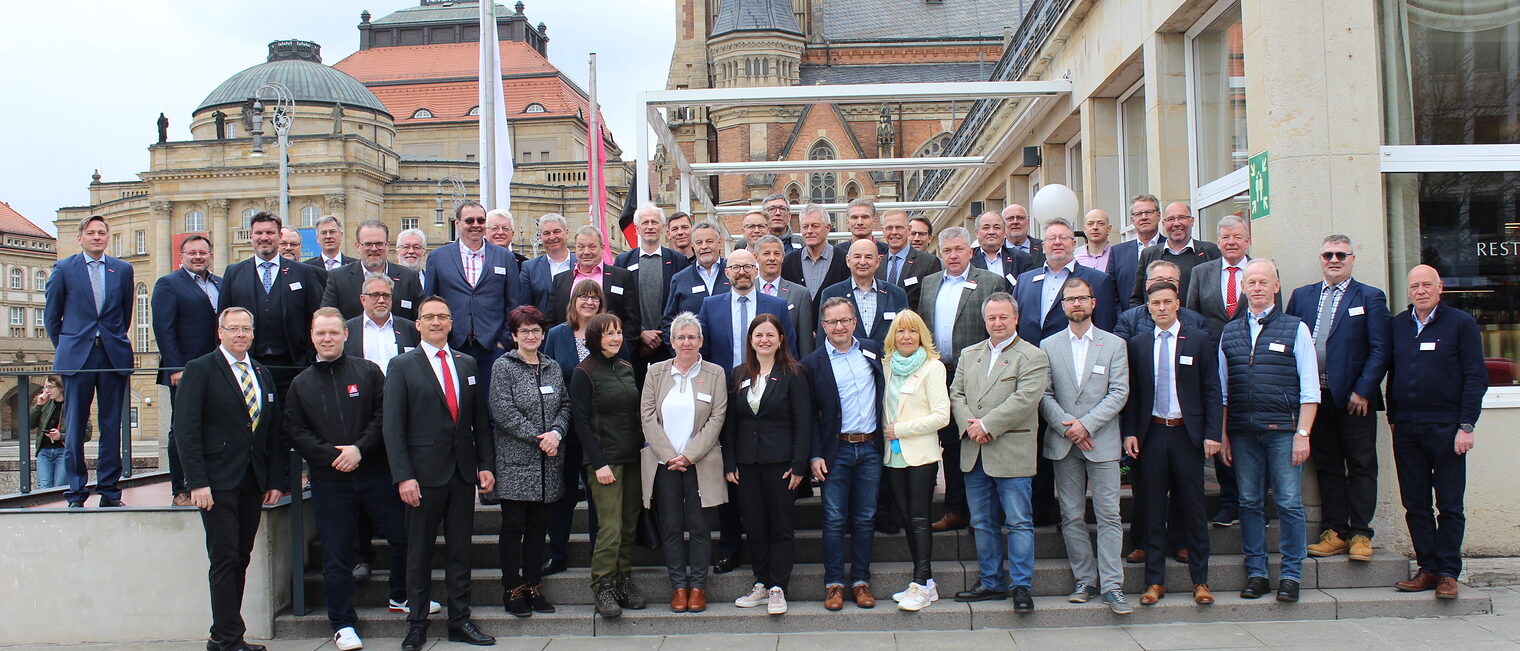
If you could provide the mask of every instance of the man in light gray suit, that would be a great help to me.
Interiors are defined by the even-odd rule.
[[[789,315],[796,333],[799,355],[803,358],[814,350],[816,320],[812,296],[804,285],[784,279],[780,273],[785,256],[783,240],[775,235],[767,234],[756,241],[758,272],[756,283],[762,293],[787,300]]]
[[[1046,425],[1043,455],[1052,461],[1061,515],[1061,528],[1076,586],[1067,601],[1084,604],[1101,592],[1103,602],[1116,614],[1129,614],[1134,611],[1124,597],[1122,559],[1123,527],[1120,515],[1120,472],[1121,442],[1119,417],[1129,394],[1126,342],[1092,324],[1094,301],[1090,285],[1082,278],[1072,278],[1063,283],[1061,304],[1068,321],[1068,329],[1044,339],[1040,347],[1049,357],[1050,381],[1040,405]],[[1097,556],[1086,526],[1084,497],[1090,487],[1097,524]]]
[[[959,364],[949,392],[954,423],[962,434],[959,462],[964,479],[978,559],[979,579],[974,588],[956,594],[956,601],[969,602],[1004,598],[1010,585],[1016,613],[1029,613],[1035,608],[1030,594],[1035,552],[1031,496],[1033,476],[1036,472],[1038,409],[1049,382],[1047,355],[1033,344],[1017,337],[1018,307],[1013,296],[999,291],[982,302],[983,323],[989,338],[962,350]],[[996,520],[999,510],[1003,513],[1003,523]]]

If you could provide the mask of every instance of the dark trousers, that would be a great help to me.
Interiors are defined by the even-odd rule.
[[[750,542],[750,559],[756,581],[770,587],[787,588],[794,563],[794,524],[795,492],[788,488],[788,480],[782,477],[791,467],[787,462],[762,464],[738,464],[739,481],[735,491],[746,534]]]
[[[940,464],[930,463],[925,465],[902,468],[884,467],[885,482],[899,517],[904,523],[907,542],[913,563],[913,580],[923,586],[932,576],[932,532],[930,528],[930,507]]]
[[[375,556],[374,547],[372,542],[375,532],[374,524],[366,512],[361,511],[356,514],[354,540],[352,548],[352,558],[355,563],[362,563],[369,564],[373,563]],[[403,594],[398,600],[405,598]]]
[[[213,508],[200,513],[205,532],[209,566],[208,574],[212,615],[211,639],[227,646],[242,639],[247,628],[241,614],[246,574],[260,521],[262,496],[255,479],[254,469],[246,468],[243,479],[237,488],[225,491],[212,491]]]
[[[942,465],[945,482],[943,511],[947,514],[952,513],[969,519],[969,514],[963,473],[960,468],[960,431],[952,418],[950,423],[938,432],[942,453],[942,459],[947,460]],[[953,382],[954,366],[947,362],[947,386]]]
[[[392,553],[389,597],[399,602],[406,599],[407,544],[404,508],[388,472],[367,472],[360,475],[335,479],[311,478],[311,497],[317,532],[322,544],[322,558],[324,591],[329,620],[334,631],[356,625],[357,617],[353,604],[354,588],[352,550],[355,533],[355,521],[360,512],[368,515],[390,543]]]
[[[737,557],[742,553],[745,530],[741,511],[735,501],[731,500],[717,508],[719,537],[718,546],[726,555]],[[804,483],[799,489],[806,487],[808,483]]]
[[[1036,436],[1037,447],[1036,474],[1032,479],[1031,510],[1034,526],[1056,525],[1060,519],[1059,510],[1055,495],[1055,472],[1053,462],[1044,455],[1045,436]],[[1045,432],[1047,424],[1042,416],[1039,420],[1038,432]]]
[[[174,431],[171,423],[166,442],[168,449],[167,458],[170,474],[172,495],[188,495],[189,491],[186,484],[178,447],[175,443]],[[171,414],[177,394],[177,386],[169,386]]]
[[[406,583],[410,610],[407,619],[412,625],[422,624],[427,620],[430,606],[431,560],[440,525],[443,529],[446,542],[445,583],[447,598],[449,627],[454,628],[468,621],[470,614],[470,555],[475,497],[475,488],[456,475],[451,475],[449,481],[440,487],[420,487],[421,501],[418,507],[405,507],[407,536]]]
[[[1190,551],[1188,563],[1192,584],[1208,583],[1208,559],[1210,552],[1203,488],[1202,450],[1194,445],[1185,428],[1152,424],[1141,450],[1137,497],[1144,512],[1147,530],[1143,538],[1146,555],[1145,580],[1146,585],[1164,585],[1166,556],[1162,543],[1173,538]]]
[[[1465,456],[1456,454],[1453,448],[1457,426],[1450,424],[1427,424],[1399,423],[1394,426],[1393,447],[1402,503],[1406,512],[1406,522],[1416,554],[1417,563],[1420,570],[1444,577],[1457,577],[1461,569],[1460,552],[1465,529],[1464,498],[1466,479]],[[1432,512],[1432,493],[1439,515]]]
[[[587,474],[583,462],[583,452],[578,436],[570,436],[562,440],[561,453],[564,457],[563,463],[561,499],[550,505],[548,537],[548,559],[567,562],[568,541],[572,532],[575,508],[579,501],[580,486],[584,482],[588,489],[586,493],[589,542],[589,548],[594,548],[596,542],[598,523],[594,504],[589,487],[592,480]]]
[[[1231,466],[1224,463],[1221,455],[1214,455],[1213,460],[1216,478],[1220,486],[1220,491],[1218,497],[1218,504],[1221,512],[1239,515],[1239,496],[1235,469]]]
[[[1322,505],[1321,525],[1323,530],[1333,530],[1344,539],[1357,535],[1372,537],[1371,523],[1377,501],[1377,479],[1378,469],[1376,445],[1377,430],[1375,413],[1371,411],[1362,416],[1351,415],[1342,405],[1322,405],[1315,418],[1311,457],[1315,464]]]
[[[504,590],[511,590],[523,585],[536,585],[541,583],[550,505],[542,502],[504,500],[500,503],[501,517],[499,536],[500,561],[503,575],[502,583]]]
[[[1131,459],[1130,463],[1133,494],[1130,518],[1130,548],[1138,550],[1145,549],[1145,540],[1149,530],[1148,520],[1150,513],[1143,505],[1141,477],[1144,471],[1144,463],[1138,459]],[[1170,515],[1165,529],[1167,533],[1165,548],[1168,553],[1187,548],[1182,542],[1181,533],[1184,527],[1179,517],[1180,509],[1173,507],[1166,510]]]
[[[711,528],[701,502],[696,467],[683,471],[672,471],[663,466],[656,467],[653,490],[653,502],[661,541],[662,553],[673,589],[690,588],[705,589],[711,557]]]
[[[123,406],[130,376],[107,372],[83,371],[62,376],[65,399],[66,421],[70,426],[65,434],[65,463],[69,486],[64,498],[70,502],[81,502],[89,497],[88,470],[84,451],[85,435],[84,423],[88,422],[91,408],[98,400],[98,454],[96,472],[96,491],[102,498],[119,499],[122,491],[116,486],[122,472],[121,443]],[[102,346],[94,346],[81,369],[110,369],[112,365]]]

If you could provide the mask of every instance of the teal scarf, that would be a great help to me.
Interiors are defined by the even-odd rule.
[[[917,371],[923,365],[927,358],[926,348],[920,346],[913,355],[905,357],[895,350],[891,353],[890,362],[892,374],[896,376],[906,377]]]

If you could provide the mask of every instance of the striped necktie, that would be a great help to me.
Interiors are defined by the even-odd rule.
[[[252,380],[252,375],[247,362],[235,362],[241,390],[252,423],[251,429],[256,431],[260,423],[261,411],[261,405]]]

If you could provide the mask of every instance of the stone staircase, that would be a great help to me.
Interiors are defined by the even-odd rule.
[[[1409,561],[1400,554],[1378,548],[1371,562],[1353,562],[1344,556],[1305,560],[1300,603],[1283,605],[1271,597],[1245,601],[1237,595],[1245,580],[1239,527],[1211,528],[1210,582],[1217,602],[1208,608],[1192,604],[1187,567],[1168,560],[1166,580],[1169,595],[1154,607],[1138,606],[1138,596],[1143,590],[1143,566],[1126,564],[1124,589],[1136,607],[1131,616],[1114,615],[1101,603],[1069,604],[1064,597],[1073,585],[1061,536],[1055,527],[1036,528],[1035,612],[1017,615],[1008,600],[967,604],[954,602],[952,594],[975,584],[977,575],[975,548],[970,530],[934,534],[934,574],[942,600],[915,614],[897,611],[889,595],[904,588],[911,578],[911,558],[903,535],[876,535],[871,587],[881,603],[867,611],[847,602],[843,612],[823,610],[821,504],[816,496],[797,501],[796,562],[788,595],[789,613],[778,618],[766,615],[763,608],[737,609],[731,602],[754,582],[747,565],[727,574],[709,575],[709,609],[700,614],[678,614],[668,611],[669,584],[658,551],[636,547],[634,576],[652,602],[644,611],[625,610],[620,620],[597,619],[593,612],[584,503],[578,508],[569,550],[570,570],[544,579],[545,590],[558,612],[518,618],[503,612],[497,534],[501,512],[495,506],[477,506],[472,549],[472,617],[486,632],[498,636],[579,636],[868,631],[961,630],[1000,628],[1102,626],[1119,624],[1315,620],[1372,617],[1424,617],[1492,612],[1488,595],[1468,589],[1457,600],[1436,600],[1431,593],[1398,593],[1390,585],[1408,576]],[[401,638],[405,633],[404,615],[385,610],[389,572],[389,545],[377,539],[373,578],[356,588],[361,635]],[[275,618],[278,638],[309,638],[329,635],[320,570],[314,566],[306,574],[306,597],[311,613],[297,618],[288,611]],[[439,537],[433,559],[433,599],[443,601],[443,539]],[[1267,528],[1274,581],[1278,570],[1275,558],[1277,527]],[[1122,509],[1129,514],[1130,494],[1125,489]],[[320,559],[319,542],[307,558]]]

